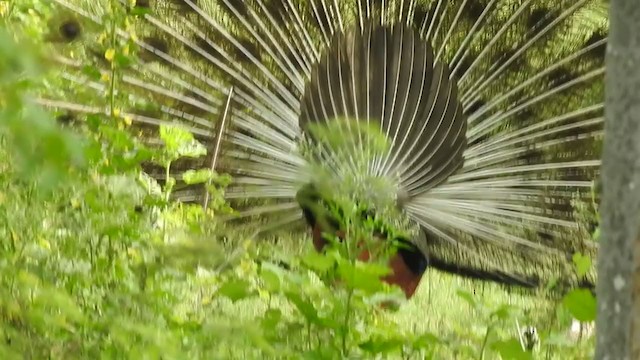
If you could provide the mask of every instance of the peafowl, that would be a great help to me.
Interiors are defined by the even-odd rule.
[[[377,238],[395,239],[399,249],[390,261],[392,272],[384,281],[401,286],[408,298],[412,296],[427,268],[517,288],[537,289],[554,282],[560,286],[593,286],[594,276],[577,277],[571,260],[575,253],[593,254],[598,246],[588,238],[579,205],[591,201],[593,181],[598,178],[603,127],[603,77],[608,27],[606,2],[596,0],[159,0],[115,1],[52,0],[50,43],[62,79],[70,84],[68,91],[43,94],[37,102],[60,112],[62,118],[96,114],[130,119],[132,131],[150,146],[159,145],[157,128],[164,124],[181,124],[209,149],[208,157],[176,163],[171,173],[179,182],[173,197],[178,201],[207,203],[205,188],[179,183],[184,170],[206,167],[233,177],[225,196],[239,212],[233,221],[259,218],[265,232],[305,224],[312,229],[314,246],[322,251],[329,233],[343,236],[347,217],[373,222]],[[109,83],[99,80],[109,73],[118,54],[105,57],[115,38],[126,42],[138,55],[133,61],[121,61],[116,97],[122,104],[116,115],[109,105]],[[125,10],[127,22],[112,22],[108,15],[116,8]],[[162,183],[167,174],[151,165],[145,170]],[[354,201],[356,211],[344,208],[344,197]],[[97,76],[86,68],[97,68]]]

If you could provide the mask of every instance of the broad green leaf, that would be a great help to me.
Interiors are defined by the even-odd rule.
[[[413,344],[414,348],[421,349],[427,349],[444,343],[442,339],[435,335],[431,333],[424,333],[414,340]]]
[[[155,179],[143,172],[139,173],[137,181],[147,193],[151,195],[158,196],[162,195],[162,188]]]
[[[510,316],[513,309],[510,305],[505,304],[500,306],[497,310],[493,311],[491,315],[496,318],[503,321],[507,320]]]
[[[342,319],[338,317],[335,317],[328,316],[320,318],[319,323],[320,324],[325,328],[337,330],[342,329],[343,323]]]
[[[576,320],[583,322],[587,322],[594,321],[596,318],[597,307],[596,309],[596,299],[588,289],[574,289],[565,296],[563,300],[563,304],[569,311]]]
[[[371,354],[377,355],[380,354],[389,354],[400,350],[404,344],[403,340],[399,338],[382,339],[372,338],[363,343],[359,344],[359,347],[363,350]]]
[[[296,307],[309,322],[314,323],[319,323],[319,319],[317,311],[314,305],[310,302],[304,299],[297,293],[292,291],[288,291],[285,295]]]
[[[251,285],[249,282],[242,280],[233,280],[223,284],[219,289],[218,293],[228,298],[234,302],[248,297],[252,295],[252,291],[250,289]]]
[[[457,293],[457,296],[466,301],[471,307],[475,309],[478,305],[473,295],[470,293],[466,291],[462,290],[457,290],[456,295]]]
[[[197,184],[206,182],[211,179],[212,175],[212,171],[208,169],[202,169],[198,170],[188,170],[184,172],[182,177],[183,181],[187,184]]]
[[[256,330],[252,327],[248,327],[249,331],[245,331],[245,333],[252,341],[257,347],[270,357],[275,357],[277,353],[275,349],[265,337],[264,334]]]
[[[279,275],[270,269],[263,266],[262,265],[260,273],[260,277],[266,288],[270,293],[276,293],[280,291],[281,281]]]
[[[160,136],[165,144],[168,155],[174,160],[181,157],[189,157],[196,158],[206,154],[206,149],[202,144],[195,140],[192,134],[185,129],[174,125],[169,126],[161,125],[160,130]]]
[[[514,338],[509,340],[503,341],[497,341],[492,344],[491,347],[494,351],[498,352],[503,360],[522,360],[533,359],[532,355],[533,354],[523,349],[520,343],[517,339]]]
[[[576,270],[578,277],[582,277],[586,275],[591,269],[592,265],[592,261],[591,258],[580,253],[575,253],[573,256],[573,262],[576,268]]]
[[[100,81],[102,75],[98,67],[87,65],[83,67],[82,72],[83,74],[87,76],[92,80],[96,81]]]
[[[227,187],[232,181],[233,180],[231,176],[227,174],[218,174],[214,172],[213,179],[214,182],[221,187]]]
[[[189,143],[194,140],[193,135],[189,132],[181,127],[173,125],[161,125],[159,130],[160,132],[160,137],[163,141],[168,150],[173,151],[177,150],[182,144]]]
[[[117,53],[114,57],[114,60],[117,65],[122,68],[126,68],[126,67],[130,66],[133,61],[130,57],[125,55],[121,53]]]
[[[348,286],[354,289],[359,289],[371,294],[383,289],[383,284],[381,280],[381,276],[386,275],[390,270],[386,267],[372,263],[356,262],[355,265],[347,261],[342,260],[338,262],[338,273]]]
[[[334,267],[335,263],[335,259],[329,256],[315,252],[310,252],[302,257],[302,263],[308,267],[315,272],[323,274],[327,272]]]
[[[554,288],[556,287],[559,282],[560,278],[560,276],[555,276],[550,279],[549,280],[545,286],[545,291],[550,291]]]
[[[264,331],[268,333],[269,332],[273,332],[282,319],[282,312],[278,309],[268,309],[265,313],[261,321],[261,325]]]
[[[200,143],[194,141],[194,142],[181,146],[178,152],[179,155],[185,157],[197,158],[201,156],[206,155],[207,151],[205,147]]]

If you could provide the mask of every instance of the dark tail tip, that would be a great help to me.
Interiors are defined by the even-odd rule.
[[[150,9],[151,5],[151,0],[136,0],[135,4],[135,8],[144,9]]]
[[[71,17],[66,19],[62,21],[55,21],[49,25],[49,33],[46,38],[47,41],[55,43],[69,43],[73,42],[77,40],[82,36],[83,32],[83,28],[81,23],[75,18]]]

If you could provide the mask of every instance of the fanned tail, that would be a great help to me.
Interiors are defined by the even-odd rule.
[[[140,0],[128,10],[139,12],[129,29],[117,28],[114,34],[138,47],[140,60],[126,67],[119,78],[118,98],[129,105],[119,111],[134,121],[133,129],[152,145],[158,125],[178,123],[190,130],[216,156],[216,169],[234,176],[226,197],[239,209],[239,216],[269,219],[268,229],[296,223],[303,217],[295,197],[299,189],[314,178],[301,146],[305,139],[321,145],[308,131],[309,124],[328,125],[343,117],[378,128],[390,146],[385,152],[373,151],[364,136],[347,121],[334,129],[357,139],[348,151],[323,148],[319,155],[328,171],[338,178],[369,176],[388,179],[404,213],[428,235],[415,243],[431,259],[430,266],[461,275],[526,286],[538,286],[555,277],[572,278],[571,254],[595,251],[576,221],[574,202],[587,197],[598,173],[603,120],[603,73],[607,30],[606,11],[598,0],[557,1],[503,0],[418,1],[254,0],[250,1]],[[104,98],[111,66],[103,58],[109,45],[96,41],[109,25],[100,15],[107,11],[108,2],[54,0],[55,6],[65,14],[56,28],[56,57],[63,79],[76,86],[64,94],[45,94],[39,101],[44,105],[75,113],[113,115]],[[177,200],[203,202],[205,190],[183,185],[174,193]],[[172,169],[177,179],[185,169],[211,166],[211,159],[179,163]],[[150,167],[149,172],[162,182],[165,173]],[[225,125],[221,145],[216,147],[222,121]],[[98,70],[87,72],[87,64]]]

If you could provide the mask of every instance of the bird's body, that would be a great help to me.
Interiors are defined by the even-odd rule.
[[[122,6],[137,13],[125,32],[114,21],[115,38],[138,47],[141,60],[118,71],[119,97],[127,105],[124,112],[152,144],[154,139],[147,129],[174,122],[182,124],[213,151],[221,117],[226,123],[217,171],[230,173],[235,179],[226,196],[240,210],[240,217],[261,216],[271,229],[298,222],[309,209],[295,199],[300,189],[317,180],[319,168],[330,184],[348,184],[329,189],[349,197],[349,185],[363,191],[356,200],[375,208],[381,203],[394,202],[401,214],[419,228],[420,237],[409,239],[414,249],[401,252],[390,261],[395,271],[386,281],[402,285],[408,297],[413,294],[427,263],[431,267],[465,276],[527,287],[538,287],[556,276],[573,283],[571,257],[574,252],[592,253],[596,247],[577,235],[573,202],[584,197],[598,173],[603,119],[603,78],[607,28],[606,11],[599,0],[556,1],[534,0],[366,0],[256,0],[250,1],[138,0],[136,7],[123,1]],[[113,115],[103,98],[108,89],[82,72],[88,63],[107,73],[114,68],[90,56],[111,47],[79,24],[90,23],[109,30],[109,22],[99,15],[109,9],[106,2],[88,5],[79,0],[54,0],[55,6],[73,15],[57,28],[68,45],[56,43],[57,61],[64,65],[64,78],[93,94],[50,94],[39,99],[42,104],[68,111]],[[201,201],[203,189],[185,186],[175,192],[177,200]],[[329,133],[349,140],[341,143],[314,134],[310,129],[319,125],[330,129]],[[377,129],[387,146],[378,147],[375,136],[355,128],[353,122]],[[319,234],[324,228],[305,215],[318,249],[323,247]],[[370,191],[370,179],[383,181],[382,191]],[[85,55],[72,57],[80,43]],[[177,174],[188,166],[178,164],[173,169]]]
[[[359,236],[370,236],[372,239],[360,239],[352,244],[356,246],[356,257],[361,261],[370,261],[374,252],[373,257],[383,251],[381,242],[393,240],[397,243],[397,248],[390,255],[388,262],[390,273],[381,279],[390,284],[400,286],[408,299],[413,296],[428,265],[428,261],[420,249],[413,244],[410,238],[403,234],[397,234],[383,223],[375,222],[376,216],[371,210],[364,208],[358,209],[353,217],[338,216],[330,210],[341,208],[331,203],[331,199],[323,198],[318,189],[308,183],[297,193],[297,200],[302,208],[305,221],[311,229],[314,248],[319,252],[324,250],[329,243],[328,237],[334,237],[340,241],[345,241],[345,222],[363,228],[362,222],[373,221],[370,231],[359,232]]]

